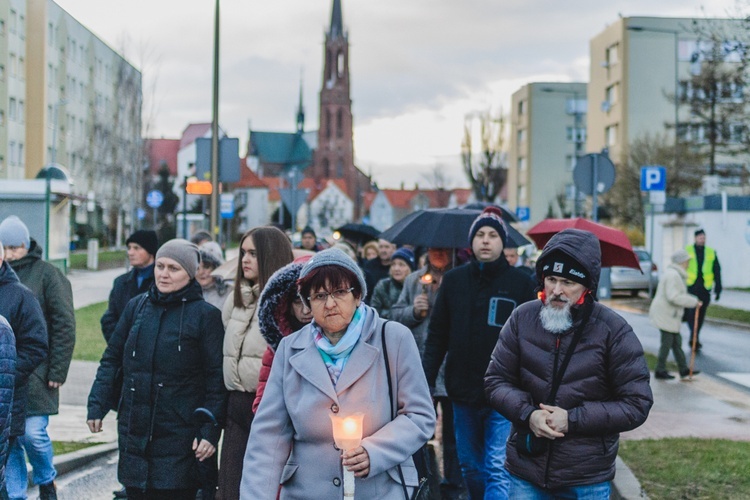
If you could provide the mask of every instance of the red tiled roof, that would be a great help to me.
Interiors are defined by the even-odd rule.
[[[363,200],[364,208],[369,211],[370,208],[377,194],[378,193],[372,192],[366,192],[365,194],[364,192]]]
[[[456,202],[459,206],[463,205],[467,203],[472,194],[472,189],[466,188],[459,188],[451,190],[454,195]]]
[[[387,198],[392,207],[398,209],[405,209],[410,208],[410,202],[416,193],[416,191],[410,190],[382,189],[382,191]]]
[[[166,162],[171,177],[177,175],[177,156],[180,146],[180,139],[165,139],[146,139],[149,162],[149,172],[153,175],[157,174],[161,166],[162,162]]]
[[[180,142],[180,149],[181,149],[193,143],[196,139],[204,136],[210,131],[211,127],[211,123],[199,123],[195,124],[189,124],[183,133]],[[220,137],[221,137],[221,134],[216,134]]]
[[[235,187],[242,188],[268,188],[268,185],[264,181],[264,180],[257,176],[257,174],[247,167],[245,161],[240,167],[240,181],[234,184]]]

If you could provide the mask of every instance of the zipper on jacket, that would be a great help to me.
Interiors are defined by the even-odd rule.
[[[152,441],[153,435],[153,431],[155,423],[155,418],[156,412],[158,405],[158,401],[160,393],[161,388],[163,387],[163,383],[157,383],[157,389],[154,401],[154,406],[152,411],[151,418],[149,433],[149,437],[148,442]]]
[[[133,412],[133,405],[135,393],[135,379],[131,377],[131,387],[129,388],[130,396],[130,410],[128,413],[128,425],[127,423],[128,435],[132,429]],[[123,454],[127,453],[128,449],[129,439],[126,439],[124,447]],[[123,394],[120,399],[124,402],[125,395]],[[120,408],[118,408],[118,417],[120,414]]]
[[[544,487],[547,488],[549,483],[549,478],[551,457],[554,440],[549,440],[548,446],[547,457],[545,468],[544,483]],[[553,369],[553,380],[556,375],[558,370],[559,356],[562,335],[556,335],[555,348],[555,353]],[[548,404],[554,405],[556,403],[553,401],[549,401]]]

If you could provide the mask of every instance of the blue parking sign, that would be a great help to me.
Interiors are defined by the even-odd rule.
[[[641,181],[640,185],[641,191],[666,191],[666,168],[662,166],[645,166],[641,168]]]

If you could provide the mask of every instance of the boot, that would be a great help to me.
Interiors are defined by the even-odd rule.
[[[680,370],[680,374],[681,378],[686,378],[690,376],[690,372],[689,369],[682,369],[684,370]],[[700,373],[701,373],[701,371],[696,369],[694,369],[692,373],[692,375],[696,375]]]
[[[675,379],[675,376],[670,374],[666,371],[656,371],[655,374],[655,378],[658,379],[668,380]]]
[[[39,500],[57,500],[56,487],[54,481],[40,485],[39,486]]]
[[[126,489],[127,488],[123,487],[119,490],[117,490],[113,492],[114,499],[127,499],[127,494]]]

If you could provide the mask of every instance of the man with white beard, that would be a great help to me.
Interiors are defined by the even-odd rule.
[[[595,300],[601,264],[601,250],[597,239],[591,232],[568,229],[553,236],[542,251],[536,266],[536,276],[540,287],[539,300],[526,303],[514,310],[502,330],[485,377],[485,392],[490,405],[509,420],[513,426],[506,454],[506,468],[511,474],[510,498],[571,498],[608,499],[614,473],[620,432],[634,429],[644,423],[653,403],[648,370],[641,345],[629,324],[615,312]]]

